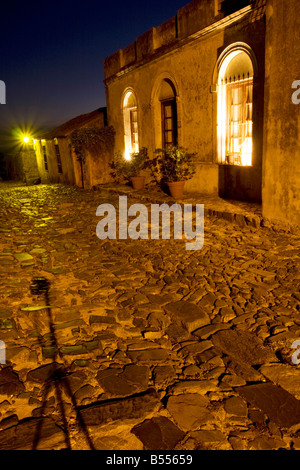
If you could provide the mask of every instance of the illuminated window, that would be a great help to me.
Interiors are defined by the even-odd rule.
[[[42,145],[42,150],[44,163],[44,167],[47,172],[48,170],[48,162],[46,150],[46,146],[44,145]]]
[[[228,55],[223,62],[219,72],[218,89],[218,147],[219,163],[247,166],[252,165],[252,133],[253,123],[252,119],[253,97],[253,69],[252,62],[248,54],[243,51],[237,50]]]
[[[124,134],[125,144],[125,158],[129,159],[131,154],[139,151],[138,125],[138,118],[137,103],[135,95],[132,91],[128,91],[125,96],[123,103]]]
[[[58,173],[63,173],[62,168],[62,164],[61,159],[60,152],[58,144],[55,144],[55,152],[57,161]]]
[[[138,151],[138,132],[137,113],[137,108],[134,108],[130,109],[130,121],[131,141],[131,147],[135,153],[136,152]]]
[[[227,158],[232,163],[240,165],[251,165],[252,143],[252,98],[253,80],[249,78],[235,83],[229,83],[227,86],[227,137],[226,142],[227,154]]]

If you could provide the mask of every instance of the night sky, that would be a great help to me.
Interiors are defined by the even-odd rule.
[[[104,76],[103,62],[106,57],[132,43],[138,36],[152,27],[160,24],[175,15],[177,10],[186,4],[187,0],[157,0],[121,2],[86,0],[80,2],[66,1],[23,1],[16,0],[12,2],[1,2],[0,51],[0,79],[6,83],[6,105],[0,105],[0,149],[7,140],[5,136],[16,137],[17,129],[38,131],[54,127],[80,114],[87,113],[105,105]]]

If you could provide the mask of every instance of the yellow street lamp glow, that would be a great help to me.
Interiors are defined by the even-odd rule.
[[[27,143],[29,142],[29,137],[28,136],[24,136],[23,139],[24,142]]]

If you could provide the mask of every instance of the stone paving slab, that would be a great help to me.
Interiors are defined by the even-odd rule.
[[[0,440],[1,450],[27,450],[32,450],[36,439],[38,440],[34,450],[46,450],[66,448],[66,436],[59,426],[58,426],[49,418],[34,418],[31,420],[20,422],[17,426],[13,426],[1,432],[1,436]]]
[[[280,427],[289,428],[300,423],[300,401],[283,389],[271,383],[262,383],[238,388],[237,391],[241,395],[249,402],[253,404],[263,411],[270,419],[275,421]]]
[[[185,433],[181,430],[170,420],[163,416],[155,417],[151,419],[143,421],[142,423],[136,426],[132,429],[132,433],[133,433],[143,442],[145,450],[166,450],[173,449],[177,444],[179,442],[184,439]]]
[[[278,362],[278,359],[272,350],[264,345],[260,339],[254,335],[246,331],[239,331],[232,329],[228,329],[215,333],[212,338],[214,346],[233,359],[237,362],[251,366],[256,366],[264,363],[273,362]]]

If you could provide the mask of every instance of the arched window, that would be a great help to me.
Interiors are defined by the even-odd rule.
[[[223,57],[219,70],[218,79],[218,151],[219,163],[246,166],[252,165],[252,135],[253,123],[252,119],[253,111],[253,81],[254,73],[253,64],[250,55],[243,49],[236,48]]]
[[[136,97],[133,91],[128,91],[125,95],[123,102],[123,110],[124,128],[125,150],[125,158],[129,160],[131,154],[139,151],[138,127],[137,110],[137,102]]]
[[[177,145],[177,116],[176,97],[176,93],[173,83],[168,79],[164,79],[160,86],[159,93],[158,97],[161,104],[161,111],[162,133],[162,145],[164,149],[170,146]]]

